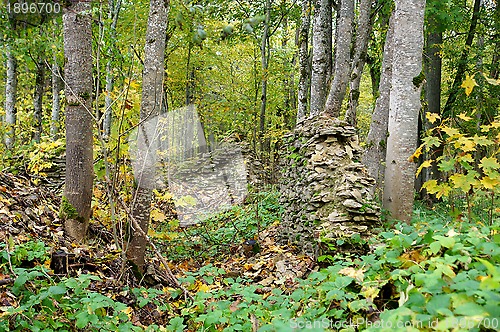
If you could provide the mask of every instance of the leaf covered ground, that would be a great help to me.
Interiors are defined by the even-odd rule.
[[[83,330],[118,331],[206,331],[383,330],[496,331],[500,329],[500,239],[498,219],[492,225],[450,217],[442,210],[416,209],[413,224],[387,224],[368,244],[372,251],[364,256],[343,254],[320,257],[321,265],[308,257],[299,255],[294,247],[281,245],[276,241],[281,211],[274,191],[253,193],[247,204],[219,214],[200,226],[182,229],[169,218],[165,208],[160,209],[154,217],[150,234],[168,261],[173,272],[192,297],[187,297],[179,290],[171,287],[163,276],[163,268],[155,258],[151,258],[147,272],[139,281],[127,267],[107,225],[95,215],[86,246],[76,245],[67,239],[57,217],[59,198],[41,187],[34,187],[28,179],[1,174],[0,199],[0,265],[0,330],[37,331],[76,331]]]

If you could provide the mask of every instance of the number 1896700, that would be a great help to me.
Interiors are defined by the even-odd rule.
[[[40,14],[59,14],[62,10],[61,5],[56,2],[42,2],[18,0],[14,2],[10,1],[6,4],[7,8],[7,12],[10,14],[22,14],[26,15],[33,14],[33,15]]]

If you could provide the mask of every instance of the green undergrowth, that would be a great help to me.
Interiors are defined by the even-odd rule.
[[[198,225],[180,229],[176,221],[163,224],[156,228],[154,233],[162,250],[169,259],[178,261],[195,257],[200,261],[213,260],[221,256],[229,254],[236,247],[246,240],[257,238],[260,232],[274,222],[278,221],[282,213],[282,209],[278,202],[279,192],[272,191],[250,192],[244,205],[237,205],[228,210],[206,219]],[[161,241],[162,238],[169,241]]]
[[[180,291],[171,288],[123,290],[136,295],[137,300],[133,306],[122,303],[113,295],[98,291],[99,276],[83,274],[73,278],[55,278],[43,262],[47,259],[47,248],[39,242],[32,241],[11,247],[7,256],[5,245],[2,249],[1,263],[4,275],[9,273],[9,259],[17,276],[14,284],[2,287],[3,294],[10,293],[11,304],[1,307],[0,330],[63,331],[86,330],[113,331],[148,330],[185,331],[251,331],[258,326],[258,331],[327,331],[331,330],[352,331],[496,331],[500,330],[500,227],[498,219],[491,226],[480,222],[458,221],[439,211],[418,207],[411,225],[400,223],[388,225],[370,242],[372,253],[362,256],[333,256],[331,265],[311,274],[292,291],[277,288],[267,289],[241,278],[227,278],[223,269],[208,264],[196,272],[188,272],[180,281],[194,295],[194,301],[186,300]],[[152,302],[167,321],[163,326],[151,325],[146,328],[134,326],[131,321],[132,311],[145,306]]]

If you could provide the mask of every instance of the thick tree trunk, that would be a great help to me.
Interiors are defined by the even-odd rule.
[[[310,14],[311,9],[310,6],[310,0],[302,0],[302,5],[301,23],[298,42],[299,52],[299,72],[298,95],[297,122],[306,116],[308,107],[309,85],[310,74],[309,57],[309,44]]]
[[[357,24],[355,45],[350,82],[349,104],[346,113],[345,118],[348,123],[356,127],[357,119],[357,109],[360,92],[360,84],[366,60],[369,38],[372,30],[371,9],[372,0],[361,0],[359,7],[358,24]]]
[[[144,52],[144,61],[142,95],[140,118],[141,123],[138,128],[138,141],[147,142],[152,133],[148,132],[147,128],[156,128],[152,124],[161,111],[163,94],[163,87],[166,28],[169,6],[169,0],[151,0],[146,35],[146,40]],[[147,239],[142,235],[148,232],[153,184],[155,175],[154,164],[135,172],[137,187],[134,194],[132,208],[133,217],[139,224],[143,232],[136,231],[131,227],[131,237],[127,251],[128,258],[137,268],[139,272],[143,271],[145,260],[145,254]],[[151,147],[145,151],[138,151],[139,164],[157,152]]]
[[[376,101],[375,108],[373,112],[369,132],[367,138],[367,147],[363,155],[362,162],[367,168],[368,172],[376,181],[376,185],[373,189],[372,193],[382,199],[384,183],[386,150],[387,144],[387,134],[389,111],[390,91],[392,76],[392,67],[394,47],[393,43],[394,27],[394,13],[390,20],[384,47],[384,51],[379,88],[379,95]]]
[[[114,80],[112,69],[112,64],[111,60],[112,56],[112,50],[115,46],[114,41],[116,37],[116,27],[121,7],[121,0],[109,0],[108,2],[109,10],[108,14],[108,18],[112,20],[110,28],[110,32],[111,42],[110,51],[108,51],[108,60],[106,64],[106,84],[105,105],[105,109],[103,123],[103,131],[106,138],[110,135],[111,131],[112,117],[112,106],[113,100],[111,94],[113,90]]]
[[[73,3],[64,9],[63,18],[65,65],[65,79],[66,83],[65,92],[67,101],[66,112],[66,164],[65,187],[61,209],[67,234],[71,236],[80,242],[85,238],[91,213],[91,206],[93,179],[93,146],[91,101],[92,97],[92,34],[90,14],[91,4],[86,1],[78,1]]]
[[[340,0],[339,16],[337,26],[335,55],[333,79],[330,88],[324,111],[335,117],[338,117],[342,108],[342,103],[345,97],[346,89],[349,79],[351,64],[350,50],[351,50],[354,14],[354,1],[350,0]]]
[[[60,127],[59,120],[60,122],[60,93],[62,86],[62,80],[60,76],[61,70],[57,62],[55,54],[53,58],[52,68],[51,73],[52,71],[52,107],[50,129],[50,134],[53,140],[57,140]]]
[[[416,148],[418,136],[418,118],[421,106],[420,96],[421,88],[421,82],[417,82],[415,78],[419,77],[422,70],[423,28],[425,5],[425,0],[395,0],[396,5],[394,15],[394,43],[393,66],[390,97],[388,132],[384,193],[384,207],[391,214],[391,218],[409,222],[412,216],[414,197],[415,163],[409,161],[409,157],[413,154]]]
[[[17,62],[13,54],[7,45],[6,75],[5,98],[5,121],[7,128],[6,127],[5,144],[9,150],[13,147],[15,139],[15,130],[17,115],[16,103],[17,93]]]
[[[328,91],[327,85],[330,74],[332,51],[332,8],[330,0],[315,0],[314,6],[313,31],[312,41],[313,45],[312,50],[312,58],[310,104],[310,117],[314,117],[320,114],[324,109]]]
[[[41,138],[42,132],[42,111],[45,80],[45,66],[44,62],[41,58],[36,65],[36,69],[35,88],[33,101],[34,105],[34,134],[33,138],[35,142],[39,143]]]
[[[265,126],[265,122],[267,102],[267,96],[268,72],[270,51],[269,46],[269,28],[270,20],[271,0],[266,0],[264,28],[261,43],[261,69],[262,73],[261,90],[261,102],[260,111],[259,132],[259,136],[261,148],[262,152],[269,148],[268,147],[264,139]]]

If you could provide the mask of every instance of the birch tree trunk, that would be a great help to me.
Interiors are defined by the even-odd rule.
[[[333,78],[329,91],[324,111],[335,117],[338,117],[342,108],[342,103],[345,96],[346,89],[349,79],[351,65],[350,64],[350,54],[352,39],[354,12],[354,1],[350,0],[340,0],[339,17],[337,23],[335,55]]]
[[[116,37],[116,27],[121,7],[121,0],[109,0],[108,2],[109,10],[108,14],[108,18],[112,20],[110,28],[110,33],[111,43],[110,50],[107,55],[108,56],[108,60],[106,64],[106,83],[105,106],[105,110],[103,123],[103,127],[104,137],[108,138],[111,132],[112,116],[112,106],[113,100],[111,94],[113,90],[114,80],[112,68],[112,51],[115,47],[114,41]]]
[[[7,128],[6,127],[5,144],[8,150],[13,147],[15,139],[15,130],[17,115],[16,103],[17,93],[17,62],[12,52],[7,45],[6,64],[6,75],[5,98],[5,120]]]
[[[164,60],[165,54],[166,28],[169,6],[169,0],[151,0],[146,35],[146,41],[144,51],[144,61],[142,93],[142,99],[140,113],[140,124],[138,128],[138,140],[147,141],[151,136],[147,128],[155,128],[148,119],[155,119],[161,112],[163,94]],[[131,226],[131,236],[127,253],[128,258],[135,266],[138,272],[143,272],[147,239],[142,235],[148,232],[151,205],[152,193],[155,171],[152,167],[146,167],[135,173],[137,185],[133,198],[131,213],[144,232],[135,231]],[[157,151],[138,151],[138,161],[148,157]]]
[[[381,75],[379,87],[379,93],[372,116],[369,132],[367,136],[367,147],[363,155],[362,162],[367,168],[368,173],[376,180],[376,185],[373,189],[372,195],[377,195],[381,200],[384,186],[385,164],[387,141],[387,136],[389,112],[390,91],[392,76],[392,67],[394,47],[393,43],[394,27],[394,14],[391,16],[384,46],[384,53],[382,62]]]
[[[42,132],[42,105],[44,92],[45,78],[45,65],[42,56],[36,65],[36,69],[35,88],[33,101],[34,107],[34,134],[33,138],[35,142],[39,143],[41,138]]]
[[[356,37],[354,49],[355,54],[353,58],[350,82],[349,102],[345,117],[345,120],[351,125],[356,126],[357,122],[357,109],[360,92],[359,89],[363,71],[366,61],[369,38],[372,30],[371,9],[371,0],[360,0],[358,22],[356,30]]]
[[[60,76],[61,72],[55,54],[54,54],[51,72],[52,72],[52,110],[51,114],[50,135],[54,141],[58,139],[58,135],[60,127],[59,123],[60,119],[60,91],[62,87],[62,81]]]
[[[310,104],[310,118],[319,115],[324,109],[328,91],[327,87],[330,71],[332,52],[332,8],[330,0],[315,0],[314,7],[314,18],[312,42],[313,43],[312,58],[311,81]]]
[[[65,114],[66,118],[66,161],[65,186],[62,203],[61,210],[67,234],[80,242],[85,238],[91,213],[91,205],[93,178],[93,143],[92,122],[93,118],[91,107],[93,81],[92,76],[92,34],[90,14],[91,7],[88,1],[83,0],[73,2],[64,8],[63,17],[64,51],[66,61],[65,68],[65,79],[66,83],[65,92],[67,103]]]
[[[414,187],[416,164],[409,161],[409,157],[413,154],[417,146],[418,132],[418,118],[421,105],[420,97],[421,87],[421,82],[416,82],[415,78],[419,76],[422,70],[423,28],[425,5],[425,0],[395,0],[396,5],[394,15],[394,43],[393,66],[390,97],[388,131],[384,193],[383,206],[391,214],[391,218],[408,222],[411,220],[414,200]]]
[[[301,26],[300,27],[298,44],[299,50],[299,70],[298,99],[297,118],[297,122],[306,116],[308,106],[309,84],[310,73],[309,60],[309,42],[310,16],[310,0],[302,0]]]

